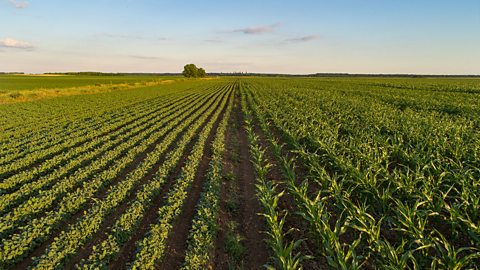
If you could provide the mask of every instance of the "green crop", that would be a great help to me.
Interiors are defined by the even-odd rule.
[[[150,76],[78,76],[44,77],[0,75],[0,96],[9,102],[0,106],[0,269],[59,269],[63,268],[94,269],[126,268],[135,269],[161,269],[164,261],[177,260],[174,267],[185,269],[210,269],[251,265],[252,246],[264,248],[258,267],[276,269],[477,269],[480,262],[480,84],[479,79],[445,78],[271,78],[255,77],[194,79],[190,80]],[[262,239],[248,239],[250,223],[262,229]],[[253,219],[247,206],[257,203],[260,219]],[[180,231],[187,241],[172,244]],[[236,172],[256,174],[253,182]],[[243,198],[251,190],[257,190],[251,198]]]

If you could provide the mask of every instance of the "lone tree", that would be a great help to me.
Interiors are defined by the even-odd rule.
[[[201,78],[206,76],[206,73],[204,69],[202,68],[197,68],[195,64],[188,64],[184,66],[183,75],[188,78],[194,78],[201,77]]]
[[[198,78],[199,77],[201,78],[206,77],[206,73],[205,69],[201,68],[200,67],[197,71]]]

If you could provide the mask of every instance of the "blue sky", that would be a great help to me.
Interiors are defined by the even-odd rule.
[[[103,0],[62,1],[58,0],[0,0],[0,71],[48,72],[55,71],[155,72],[180,72],[184,64],[191,62],[205,67],[207,71],[232,71],[298,73],[335,72],[369,73],[476,74],[480,74],[480,0],[405,0],[401,1],[385,0],[292,1],[272,0],[253,1]]]

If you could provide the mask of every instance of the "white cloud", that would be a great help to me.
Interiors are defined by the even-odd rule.
[[[15,6],[15,8],[19,9],[23,9],[27,7],[29,3],[26,1],[13,0],[9,0],[10,3]]]
[[[11,38],[3,38],[5,39],[0,39],[0,47],[10,48],[25,49],[33,49],[34,47],[33,45],[29,43],[24,41],[18,40]]]
[[[281,25],[279,23],[275,23],[275,24],[259,26],[256,26],[239,29],[233,30],[233,32],[239,32],[245,34],[263,34],[272,32]]]
[[[305,36],[296,38],[287,39],[286,41],[293,42],[306,42],[318,39],[319,38],[321,37],[317,35],[307,35],[309,36]]]

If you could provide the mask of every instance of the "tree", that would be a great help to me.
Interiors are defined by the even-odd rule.
[[[195,64],[188,64],[184,66],[184,69],[182,73],[185,77],[190,78],[195,78],[199,77],[201,78],[206,77],[206,73],[205,69],[201,68],[197,68]]]
[[[202,78],[206,77],[206,73],[205,69],[201,68],[200,67],[197,71],[197,73],[198,77]]]
[[[198,71],[197,67],[193,64],[188,64],[184,66],[183,75],[188,78],[195,77],[193,78],[198,77]]]

